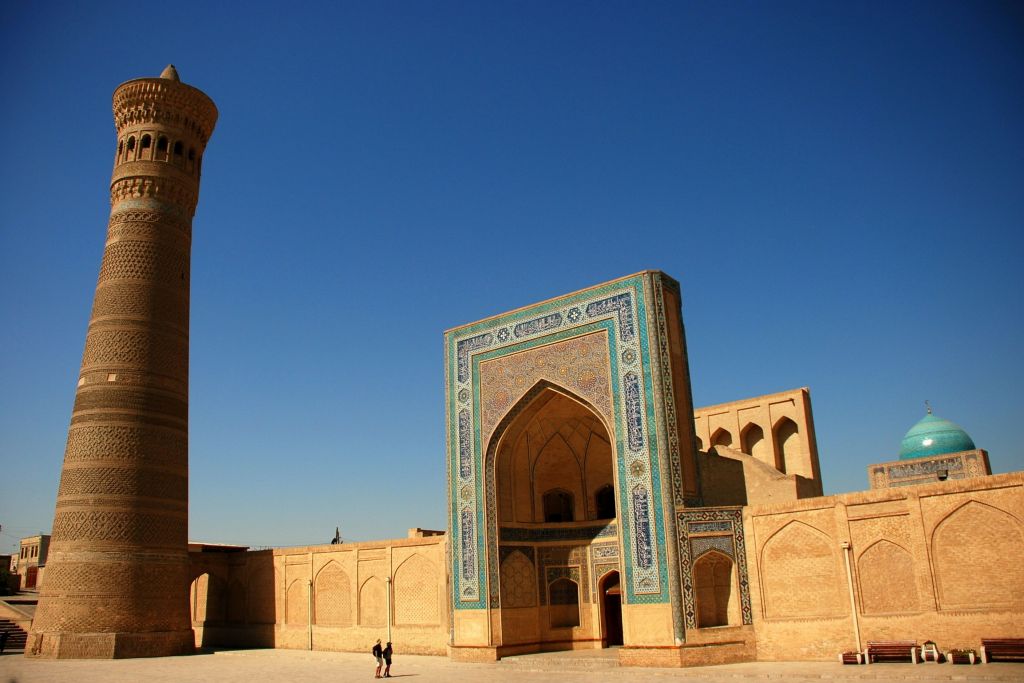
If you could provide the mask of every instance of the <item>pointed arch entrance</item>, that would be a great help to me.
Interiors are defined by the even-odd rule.
[[[540,381],[500,421],[489,442],[485,462],[487,513],[492,532],[489,551],[498,559],[498,571],[491,573],[491,607],[500,614],[492,641],[502,655],[541,650],[571,649],[587,643],[594,647],[602,643],[605,605],[592,574],[592,548],[599,545],[618,557],[615,472],[611,432],[600,414],[585,400],[552,382]],[[617,606],[621,633],[621,607]]]
[[[612,571],[601,578],[599,585],[599,595],[602,619],[602,643],[606,647],[623,645],[622,608],[620,574],[616,571]]]

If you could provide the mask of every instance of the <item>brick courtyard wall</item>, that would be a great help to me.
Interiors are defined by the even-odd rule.
[[[386,642],[390,591],[391,632],[396,654],[445,654],[448,640],[448,618],[444,535],[428,537],[229,553],[191,553],[193,578],[191,597],[196,641],[199,646],[260,647],[369,652],[377,637]]]
[[[857,649],[846,564],[849,559],[862,648],[868,640],[911,639],[936,641],[942,650],[958,647],[979,648],[981,637],[1024,637],[1024,477],[1018,472],[973,479],[814,498],[784,504],[747,507],[744,514],[758,659],[765,660],[829,660],[844,651]]]

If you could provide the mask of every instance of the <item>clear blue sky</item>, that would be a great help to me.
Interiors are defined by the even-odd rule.
[[[109,99],[123,80],[157,75],[168,62],[217,103],[221,117],[207,152],[193,244],[191,356],[191,538],[262,546],[325,542],[338,524],[345,538],[360,540],[401,536],[410,526],[445,527],[442,330],[646,268],[661,268],[681,281],[695,403],[703,405],[809,385],[827,493],[866,488],[866,465],[894,457],[903,433],[923,415],[923,399],[967,430],[1000,472],[1024,468],[1020,424],[1024,409],[1024,15],[1018,2],[892,3],[684,2],[6,3],[0,13],[0,148],[0,515],[2,552],[21,536],[50,530],[64,445],[109,212],[108,187],[115,142]]]

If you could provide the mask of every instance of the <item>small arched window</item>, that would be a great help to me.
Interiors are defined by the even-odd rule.
[[[545,493],[543,497],[544,521],[549,523],[566,522],[574,521],[574,498],[572,494],[567,491],[555,489]]]
[[[168,139],[164,136],[158,137],[157,150],[163,152],[167,151],[168,147]]]
[[[151,139],[150,135],[146,134],[141,139],[141,149],[145,150],[151,147]]]
[[[129,136],[127,144],[127,150],[130,152],[134,151],[136,146],[136,141],[134,136]]]
[[[190,161],[194,161],[195,159],[195,150],[194,148],[190,148],[188,154],[188,160]]]
[[[181,141],[176,141],[173,147],[173,154],[176,156],[181,156],[183,153],[183,146]]]
[[[595,497],[597,519],[612,519],[616,517],[614,490],[612,485],[606,485],[597,490]]]

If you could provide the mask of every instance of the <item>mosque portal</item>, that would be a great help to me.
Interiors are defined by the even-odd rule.
[[[532,651],[591,648],[621,643],[635,650],[678,646],[685,638],[679,559],[675,548],[676,510],[698,504],[691,400],[677,282],[657,271],[648,271],[446,332],[446,346],[453,658],[483,660]]]

